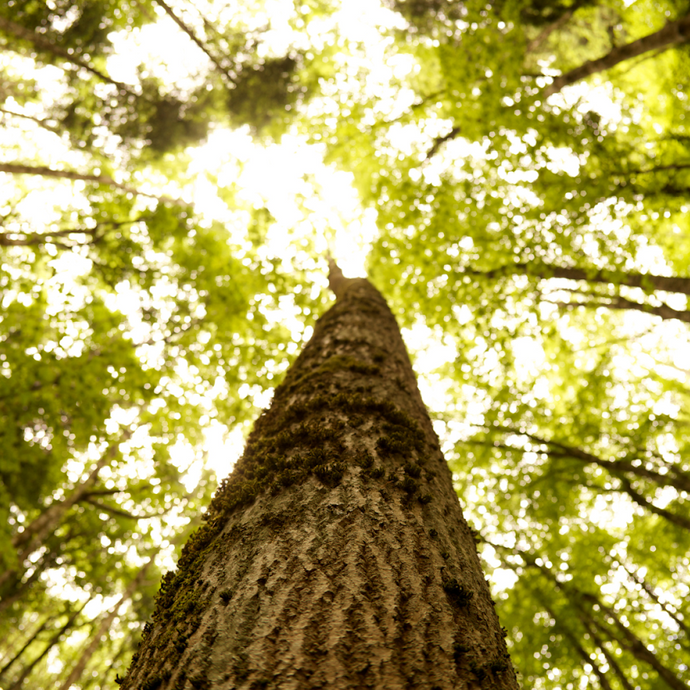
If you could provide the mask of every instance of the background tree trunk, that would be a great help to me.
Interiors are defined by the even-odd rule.
[[[72,171],[58,170],[44,166],[27,165],[22,163],[0,163],[0,172],[16,175],[26,174],[31,175],[37,175],[48,178],[65,179],[83,181],[107,186],[118,189],[128,193],[158,200],[163,203],[168,203],[178,205],[185,205],[183,201],[141,191],[133,187],[117,182],[109,176],[79,173]]]
[[[347,280],[333,267],[330,279],[338,300],[318,322],[313,336],[276,391],[271,408],[257,420],[242,459],[217,491],[204,525],[185,546],[176,572],[165,576],[155,613],[121,688],[282,688],[413,688],[421,690],[489,687],[518,688],[471,533],[462,515],[449,470],[416,385],[415,377],[395,320],[381,295],[365,279]]]
[[[24,570],[24,562],[32,552],[41,547],[47,536],[53,533],[61,523],[65,515],[76,503],[80,502],[97,481],[99,473],[104,466],[111,461],[119,448],[119,443],[131,436],[131,432],[126,432],[120,439],[108,448],[85,480],[77,484],[69,495],[60,501],[54,502],[47,508],[22,531],[12,537],[12,545],[17,551],[17,565],[6,569],[0,573],[0,586],[4,585],[12,576]]]

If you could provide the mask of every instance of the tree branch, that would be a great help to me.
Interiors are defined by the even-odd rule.
[[[543,93],[546,98],[561,91],[565,87],[573,84],[594,74],[608,70],[622,62],[641,55],[650,51],[664,51],[676,45],[684,43],[690,40],[690,14],[668,23],[660,30],[635,41],[613,49],[604,57],[586,62],[574,69],[554,79],[551,85],[544,89]]]
[[[106,512],[118,517],[122,517],[127,519],[140,520],[150,519],[163,516],[170,511],[164,511],[156,513],[137,515],[128,512],[122,509],[116,508],[100,502],[91,497],[87,496],[87,497],[82,498],[80,502],[86,502]]]

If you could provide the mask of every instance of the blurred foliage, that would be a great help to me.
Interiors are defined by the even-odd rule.
[[[354,32],[344,3],[300,2],[277,32],[263,2],[240,6],[230,17],[218,3],[105,0],[75,3],[9,0],[0,8],[2,149],[7,159],[40,168],[85,171],[102,184],[50,177],[7,176],[0,201],[0,568],[0,684],[4,687],[59,687],[88,649],[88,643],[122,596],[126,597],[77,684],[83,689],[109,687],[127,662],[151,606],[159,567],[165,567],[187,519],[202,512],[216,481],[208,465],[208,428],[246,428],[263,393],[279,380],[299,346],[286,326],[292,312],[308,327],[328,299],[307,288],[323,238],[303,239],[294,257],[275,239],[285,232],[270,203],[248,202],[240,185],[241,155],[233,181],[194,166],[194,148],[230,126],[262,143],[300,137],[322,150],[328,163],[351,174],[363,206],[375,214],[378,230],[369,257],[369,271],[404,327],[426,331],[429,350],[442,342],[448,360],[427,376],[447,393],[432,410],[466,515],[475,528],[517,669],[526,688],[678,689],[690,683],[688,396],[690,141],[688,129],[689,50],[686,44],[637,56],[546,98],[551,78],[641,37],[688,13],[687,1],[463,2],[396,0],[358,19],[362,31]],[[189,73],[178,78],[152,46],[159,28],[189,57]],[[119,49],[143,45],[128,70],[116,70]],[[200,180],[217,188],[212,200],[187,204]],[[130,596],[126,591],[151,556],[156,564]]]

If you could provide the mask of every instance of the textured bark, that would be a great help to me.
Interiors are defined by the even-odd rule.
[[[644,54],[651,51],[663,51],[673,46],[687,42],[690,38],[690,14],[672,22],[668,22],[663,28],[656,32],[630,43],[617,47],[601,58],[586,62],[574,69],[556,78],[543,92],[545,97],[549,96],[560,91],[565,87],[577,82],[592,75],[609,69],[624,61]]]
[[[330,279],[338,301],[316,324],[314,335],[275,392],[271,408],[258,419],[241,460],[215,496],[202,527],[185,546],[176,572],[165,576],[155,612],[121,687],[125,690],[148,688],[187,690],[350,688],[442,690],[484,688],[518,688],[471,533],[462,515],[452,480],[421,397],[397,324],[381,295],[365,280],[347,280],[334,269]]]

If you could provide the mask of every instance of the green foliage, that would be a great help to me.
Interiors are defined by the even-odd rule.
[[[8,52],[2,68],[2,121],[16,141],[2,140],[9,159],[125,180],[129,189],[48,178],[7,180],[0,207],[0,447],[0,550],[3,570],[0,635],[15,654],[47,618],[46,626],[2,680],[13,682],[75,612],[65,593],[72,590],[80,601],[122,593],[136,572],[135,562],[175,537],[164,526],[200,511],[215,486],[208,468],[195,483],[195,463],[203,463],[206,425],[243,425],[255,413],[252,397],[279,382],[297,346],[281,320],[290,307],[308,327],[326,302],[299,266],[312,266],[320,237],[305,241],[293,261],[273,249],[281,222],[269,190],[255,208],[227,182],[217,200],[185,204],[193,195],[193,148],[230,125],[265,139],[298,134],[323,149],[326,161],[352,174],[362,202],[377,218],[368,269],[403,326],[426,329],[452,353],[433,374],[446,382],[446,402],[433,403],[456,485],[495,582],[498,608],[524,687],[656,688],[688,680],[688,516],[687,352],[690,158],[687,100],[690,50],[685,45],[628,60],[546,99],[543,93],[551,78],[650,33],[688,10],[683,2],[473,2],[406,0],[386,3],[395,21],[377,18],[361,38],[342,25],[336,4],[307,1],[286,20],[294,33],[276,47],[274,27],[262,24],[263,4],[242,6],[231,20],[211,5],[171,7],[185,30],[174,36],[206,62],[187,79],[171,79],[167,67],[148,55],[126,83],[112,79],[110,58],[119,39],[159,20],[155,1],[102,0],[79,3],[12,0],[0,7],[0,30]],[[304,452],[296,465],[280,459],[280,429],[260,453],[265,463],[244,463],[219,498],[236,507],[313,475],[326,486],[336,485],[345,471],[320,430],[303,428]],[[126,666],[157,589],[152,579],[127,606],[90,665],[80,687],[104,687]],[[337,399],[353,427],[372,414],[383,417],[377,451],[396,455],[419,443],[418,431],[394,406],[366,397]],[[23,557],[20,534],[75,493],[102,458],[105,464],[84,496]],[[433,496],[418,492],[420,467],[408,463],[394,479],[363,456],[362,472],[433,508]],[[59,659],[70,669],[98,618],[81,612],[59,643]],[[378,366],[335,357],[312,375],[313,386],[325,385],[340,369],[376,377]],[[39,688],[56,684],[52,667],[41,661],[27,682]],[[445,593],[461,608],[472,596],[449,580]],[[192,596],[177,613],[196,616],[203,602]],[[678,277],[673,292],[660,289],[654,277]],[[496,667],[474,669],[480,682],[502,672]],[[275,394],[286,395],[304,382],[287,379]],[[219,201],[226,211],[220,220],[205,208]],[[206,171],[212,185],[229,174]]]

